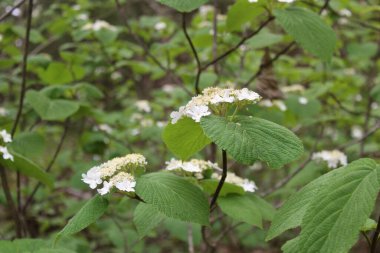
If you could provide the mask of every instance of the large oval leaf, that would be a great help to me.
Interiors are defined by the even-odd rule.
[[[303,146],[300,140],[289,130],[272,122],[262,119],[245,116],[238,116],[234,118],[233,122],[229,121],[226,118],[215,116],[202,117],[201,125],[206,135],[222,149],[226,150],[235,160],[244,164],[252,164],[258,160],[265,162],[272,167],[279,167],[299,157],[303,151]]]
[[[290,8],[279,10],[275,10],[274,13],[277,21],[284,29],[290,35],[304,48],[311,53],[320,58],[327,61],[332,57],[335,49],[337,39],[334,31],[329,26],[328,27],[318,15],[303,8],[291,7]]]
[[[136,193],[147,203],[156,207],[158,211],[169,217],[179,219],[185,221],[197,223],[205,225],[209,224],[209,206],[206,197],[200,189],[186,180],[182,178],[166,172],[158,172],[144,175],[138,179],[136,186]]]
[[[209,1],[207,0],[157,0],[161,3],[175,9],[180,12],[190,12],[198,8],[202,5]]]
[[[184,160],[188,159],[191,156],[202,149],[211,142],[209,138],[206,137],[200,125],[193,120],[189,118],[184,118],[173,124],[169,123],[165,128],[163,134],[163,139],[169,150],[179,157]]]
[[[26,100],[43,120],[63,120],[77,112],[80,107],[78,103],[72,101],[60,99],[51,99],[47,97],[39,92],[35,91],[29,91],[26,95]]]
[[[347,252],[356,243],[360,230],[367,220],[373,210],[380,187],[380,166],[370,159],[360,159],[347,166],[340,169],[339,177],[323,188],[312,200],[309,205],[301,224],[301,233],[299,239],[299,252],[305,253],[318,252],[330,253]]]
[[[104,213],[107,209],[108,205],[108,200],[103,197],[97,195],[90,200],[71,218],[67,224],[58,234],[56,238],[56,242],[60,237],[71,235],[76,233],[84,229],[99,219]]]

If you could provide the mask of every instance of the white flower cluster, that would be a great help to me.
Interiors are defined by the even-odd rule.
[[[205,171],[203,170],[212,169],[221,170],[216,163],[213,163],[210,161],[201,160],[197,159],[193,159],[189,161],[185,162],[181,160],[177,160],[173,158],[170,161],[166,162],[167,168],[166,166],[166,170],[183,170],[188,172],[197,173]]]
[[[204,90],[201,94],[197,96],[192,98],[185,106],[181,106],[178,111],[175,111],[170,114],[172,124],[174,124],[183,117],[188,117],[192,118],[196,122],[200,122],[201,117],[207,116],[213,113],[218,113],[218,107],[219,105],[235,103],[256,103],[261,99],[260,95],[255,92],[251,91],[246,88],[240,89],[234,89],[230,88],[224,89],[215,87],[211,87]]]
[[[140,154],[129,154],[123,157],[118,157],[108,161],[98,166],[93,167],[86,173],[82,175],[82,181],[87,184],[88,184],[91,189],[95,189],[99,185],[103,183],[103,187],[98,190],[99,194],[103,195],[109,192],[114,186],[121,191],[130,192],[135,192],[134,188],[136,184],[136,181],[133,175],[137,169],[144,169],[147,164],[146,158]]]
[[[2,153],[2,155],[3,159],[8,160],[14,161],[14,157],[13,156],[8,150],[6,146],[1,146],[0,144],[0,153]],[[12,142],[12,138],[10,134],[5,130],[4,129],[0,131],[0,136],[2,139],[4,143],[8,143]]]
[[[327,162],[327,166],[330,168],[337,168],[340,163],[343,166],[347,165],[347,157],[345,154],[338,150],[334,150],[330,151],[326,150],[323,150],[323,151],[315,153],[312,155],[312,159],[315,160],[322,160],[326,162]]]
[[[272,107],[276,106],[278,108],[282,111],[286,111],[287,109],[287,107],[285,103],[281,100],[273,100],[265,99],[261,101],[259,105],[263,106],[264,107]]]
[[[247,192],[254,192],[258,189],[255,183],[255,182],[252,181],[248,179],[242,178],[238,176],[234,173],[230,172],[228,172],[227,175],[225,182],[233,184],[241,187]],[[217,179],[219,180],[221,177],[221,175],[214,173],[213,175],[212,173],[212,178]]]
[[[150,101],[144,100],[137,100],[135,106],[136,104],[136,106],[139,111],[148,113],[151,112],[151,108],[149,102]]]
[[[102,29],[107,29],[112,31],[116,31],[116,27],[111,25],[107,22],[102,20],[97,20],[93,23],[89,23],[85,24],[82,28],[84,30],[89,30],[98,31]]]

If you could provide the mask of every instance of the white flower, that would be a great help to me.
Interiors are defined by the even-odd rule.
[[[100,124],[98,127],[98,129],[109,134],[111,134],[113,130],[108,124]]]
[[[254,3],[258,2],[258,0],[248,0],[249,3]]]
[[[189,107],[186,113],[186,115],[190,117],[196,122],[200,122],[200,120],[203,116],[207,116],[211,114],[211,113],[209,110],[208,106],[202,105],[197,105]]]
[[[238,90],[236,91],[237,99],[240,101],[244,100],[253,101],[259,101],[261,97],[260,96],[258,93],[248,90],[247,88],[243,88],[242,90]]]
[[[167,124],[167,122],[165,121],[157,121],[156,124],[157,127],[162,128],[166,126]]]
[[[121,172],[111,178],[110,183],[116,187],[118,189],[122,191],[129,192],[133,192],[135,191],[134,187],[136,186],[136,182],[134,178],[131,174],[125,172]]]
[[[305,97],[299,97],[298,100],[299,103],[305,105],[308,103],[308,99]]]
[[[204,16],[205,16],[210,12],[212,12],[214,8],[212,7],[214,6],[208,5],[202,5],[199,9],[200,14]]]
[[[213,95],[215,96],[211,98],[210,103],[212,104],[227,103],[231,103],[233,102],[235,98],[233,97],[231,93],[231,89],[226,89],[221,92],[217,94]]]
[[[155,24],[154,28],[158,31],[165,29],[167,26],[165,22],[159,22]]]
[[[253,181],[249,181],[248,179],[244,179],[244,181],[242,185],[241,186],[243,187],[244,191],[249,192],[254,192],[258,189],[256,185]]]
[[[349,17],[352,15],[351,11],[347,9],[341,9],[343,10],[339,10],[339,14],[342,16]]]
[[[163,91],[167,93],[170,93],[174,91],[175,90],[175,86],[169,84],[165,84],[162,88]]]
[[[170,117],[172,118],[172,122],[171,120],[172,124],[178,123],[176,122],[180,119],[181,119],[184,114],[185,108],[186,107],[182,106],[179,109],[179,111],[173,111],[170,115]]]
[[[279,2],[290,3],[294,2],[296,0],[278,0]]]
[[[14,158],[12,154],[10,154],[7,148],[8,147],[2,146],[0,146],[0,152],[3,153],[3,159],[8,160],[14,161]]]
[[[351,129],[351,137],[355,139],[359,139],[363,138],[364,134],[362,129],[360,128],[362,127],[357,126],[353,126]]]
[[[282,100],[276,100],[272,103],[275,105],[282,111],[286,111],[287,110],[287,106],[285,104]]]
[[[330,168],[337,168],[340,163],[343,166],[347,165],[347,157],[345,154],[338,150],[326,151],[328,150],[323,150],[323,151],[315,153],[312,155],[312,159],[315,160],[322,160],[327,162],[327,166]]]
[[[256,182],[251,181],[248,179],[242,178],[238,176],[234,173],[230,172],[228,172],[226,177],[225,182],[239,186],[243,188],[245,192],[254,192],[258,189],[255,183]],[[212,176],[212,178],[220,180],[221,177],[222,176],[216,173],[213,173]]]
[[[103,183],[103,188],[101,188],[97,190],[100,195],[104,195],[110,192],[110,188],[111,189],[113,185],[109,182],[105,181]]]
[[[91,189],[95,189],[97,186],[98,185],[102,183],[101,174],[101,168],[98,166],[96,166],[92,168],[84,174],[82,174],[82,181],[90,186]]]
[[[281,91],[285,92],[283,93],[298,92],[302,92],[306,89],[300,84],[293,84],[295,85],[286,86],[281,88]]]
[[[182,169],[189,172],[200,172],[202,171],[199,165],[198,165],[194,163],[189,162],[185,162],[184,164],[183,162]]]
[[[111,25],[107,22],[102,20],[97,20],[93,23],[89,23],[85,24],[82,28],[84,30],[89,30],[98,31],[102,29],[106,29],[114,31],[116,31],[116,27],[115,27]]]
[[[173,158],[171,158],[171,160],[164,163],[168,166],[166,166],[166,170],[173,170],[182,168],[182,162],[181,160],[177,160]]]
[[[151,108],[149,102],[150,101],[144,100],[138,100],[136,103],[136,107],[137,107],[139,111],[146,112],[148,113],[151,112]]]
[[[186,162],[172,158],[171,160],[166,162],[166,166],[167,165],[165,169],[170,171],[173,170],[182,170],[193,173],[200,173],[208,169],[212,169],[221,170],[216,163],[212,163],[211,161],[207,161],[198,159],[191,159],[190,161],[186,161]]]
[[[88,184],[91,189],[95,189],[99,185],[103,183],[103,187],[98,189],[98,192],[102,195],[109,193],[113,186],[122,191],[133,192],[136,184],[136,181],[133,175],[139,168],[144,170],[147,163],[146,158],[140,154],[129,154],[123,157],[117,157],[110,160],[98,166],[93,167],[86,173],[82,174],[82,181],[87,184]]]
[[[136,136],[140,134],[140,130],[136,128],[135,128],[131,130],[131,134],[132,136]]]
[[[3,129],[3,130],[0,131],[0,135],[5,143],[9,143],[12,142],[12,138],[10,134],[8,133],[7,132],[7,131]]]
[[[0,43],[3,39],[3,36],[4,35],[0,34]]]
[[[250,103],[254,103],[258,102],[261,98],[258,94],[245,88],[240,90],[230,88],[226,89],[219,88],[211,87],[203,90],[202,94],[192,98],[185,106],[181,106],[178,111],[175,111],[170,114],[172,124],[174,124],[183,117],[188,117],[192,118],[195,122],[200,122],[201,118],[209,115],[214,112],[218,112],[218,108],[223,106],[223,104],[228,103],[232,103],[243,104],[239,101],[244,101],[244,104]]]

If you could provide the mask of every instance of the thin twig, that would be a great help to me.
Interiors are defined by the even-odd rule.
[[[187,29],[186,18],[186,13],[182,13],[182,28],[189,45],[190,45],[191,49],[197,65],[197,70],[196,77],[195,81],[194,88],[196,94],[200,94],[199,85],[200,77],[202,72],[202,68],[200,60],[197,52],[191,38],[188,33]]]
[[[371,250],[370,252],[372,253],[376,253],[377,244],[380,233],[380,215],[378,219],[377,227],[372,237]]]
[[[2,186],[9,210],[13,218],[15,224],[16,230],[16,236],[20,239],[22,235],[21,233],[22,229],[20,220],[19,213],[16,207],[11,194],[10,189],[7,178],[6,172],[4,167],[0,166],[0,174],[2,185]]]
[[[115,0],[116,8],[118,9],[120,18],[124,24],[128,31],[128,32],[133,38],[137,43],[137,45],[141,47],[144,51],[144,52],[159,68],[167,74],[168,74],[172,81],[177,82],[182,88],[189,96],[192,96],[192,94],[183,83],[180,79],[180,78],[173,74],[172,70],[168,68],[167,68],[150,52],[150,48],[148,47],[147,43],[136,34],[133,31],[132,27],[129,25],[126,13],[125,13],[124,9],[121,5],[119,0]]]
[[[212,212],[214,209],[214,205],[215,205],[219,195],[224,183],[227,176],[227,152],[224,150],[222,150],[222,161],[223,159],[222,175],[217,187],[214,194],[210,204],[210,211]]]
[[[367,234],[363,231],[361,231],[361,234],[364,236],[369,247],[370,249],[371,247],[371,242]]]
[[[287,53],[296,43],[295,42],[291,42],[280,51],[271,59],[265,63],[260,65],[259,69],[254,73],[252,77],[251,77],[241,86],[246,87],[247,87],[261,74],[263,70],[271,65],[276,61],[283,55]]]
[[[53,166],[61,150],[66,136],[68,131],[69,126],[69,122],[67,119],[64,124],[64,129],[59,142],[54,153],[52,158],[49,163],[45,171],[45,172],[49,172]],[[34,189],[26,201],[26,202],[23,208],[22,207],[22,212],[25,213],[29,205],[31,204],[36,193],[41,186],[42,184],[39,182],[35,187]]]
[[[33,7],[33,0],[29,0],[27,18],[26,30],[24,42],[24,49],[22,63],[22,78],[20,96],[18,108],[16,116],[11,132],[11,136],[14,137],[16,131],[22,114],[26,89],[27,64],[29,48],[31,26]],[[16,179],[17,209],[19,213],[21,210],[21,176],[19,170],[16,173]]]
[[[23,4],[24,4],[26,0],[21,0],[17,3],[8,11],[4,13],[0,16],[0,22],[4,21],[7,17],[11,15],[14,10],[18,8]]]
[[[350,146],[354,145],[358,143],[363,143],[364,139],[365,140],[372,135],[377,132],[380,128],[380,121],[378,121],[375,125],[366,132],[361,138],[354,140],[348,142],[339,146],[338,148],[339,150],[343,150],[349,147]]]
[[[270,60],[267,63],[260,65],[259,69],[253,74],[253,76],[248,79],[243,85],[243,87],[247,87],[261,74],[263,70],[272,64],[276,61],[283,55],[287,53],[296,43],[293,41],[286,46],[280,51]],[[319,13],[320,15],[327,7],[328,9],[329,5],[330,0],[326,0],[323,6],[320,8]]]
[[[256,35],[257,34],[273,20],[274,20],[274,16],[270,16],[267,20],[262,23],[256,30],[243,37],[237,44],[223,53],[219,56],[202,66],[202,71],[205,70],[212,65],[221,60],[235,51],[249,39]]]

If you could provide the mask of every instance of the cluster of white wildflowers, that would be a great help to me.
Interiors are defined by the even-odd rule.
[[[207,170],[221,170],[216,163],[210,162],[212,161],[208,161],[197,159],[193,159],[189,161],[175,160],[177,159],[172,158],[171,160],[166,162],[166,166],[167,165],[165,169],[171,171],[183,171],[193,173],[195,173],[194,176],[199,179],[203,179],[203,177],[202,173]]]
[[[142,112],[150,113],[151,112],[151,108],[149,102],[150,101],[144,100],[137,100],[135,104],[138,110]]]
[[[261,101],[260,101],[259,105],[265,107],[276,107],[280,109],[281,111],[285,111],[287,110],[287,106],[285,104],[282,100],[273,100],[265,99]]]
[[[338,150],[333,150],[329,151],[327,150],[323,150],[323,151],[315,153],[312,155],[312,159],[315,160],[319,161],[322,160],[326,162],[327,162],[327,166],[330,168],[336,168],[340,165],[339,164],[343,166],[347,165],[347,156],[342,152]]]
[[[219,115],[224,113],[223,106],[227,104],[245,105],[258,102],[261,98],[260,95],[255,92],[251,91],[246,88],[240,89],[227,88],[225,89],[215,87],[211,87],[203,90],[202,94],[192,98],[185,106],[181,106],[178,111],[172,112],[170,116],[172,120],[172,124],[174,124],[183,117],[187,117],[191,118],[196,122],[200,122],[201,118],[209,115],[213,113]]]
[[[3,159],[8,160],[14,161],[14,158],[12,154],[10,154],[10,153],[5,145],[0,145],[0,152],[2,155]],[[12,142],[12,138],[10,134],[5,130],[1,130],[0,132],[0,136],[2,140],[3,143],[8,143]]]
[[[115,31],[117,30],[115,26],[110,25],[108,22],[101,20],[97,20],[93,23],[88,23],[83,26],[82,29],[85,30],[99,31],[100,30],[105,29],[113,31]]]
[[[247,192],[254,192],[258,189],[255,183],[255,182],[252,181],[248,179],[239,177],[235,173],[229,172],[228,172],[226,177],[225,182],[236,185],[241,187]],[[212,173],[212,178],[220,180],[221,176],[220,174],[214,173],[213,175]]]
[[[146,158],[140,154],[128,154],[127,156],[114,158],[98,166],[93,167],[86,173],[82,175],[82,181],[87,184],[88,184],[91,189],[96,189],[99,185],[103,184],[103,187],[98,189],[99,194],[103,195],[109,193],[112,188],[116,187],[118,190],[128,192],[133,192],[136,190],[134,188],[136,184],[135,175],[138,170],[145,170],[145,167],[147,164]]]

